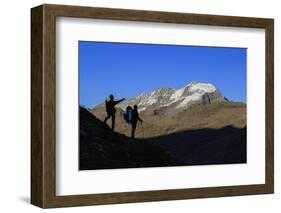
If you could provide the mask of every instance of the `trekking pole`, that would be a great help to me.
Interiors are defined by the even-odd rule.
[[[144,132],[143,123],[141,122],[142,131],[143,135],[143,139],[144,137]]]

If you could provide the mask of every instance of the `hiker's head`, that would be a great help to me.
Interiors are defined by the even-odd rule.
[[[126,111],[127,109],[127,111],[132,109],[132,107],[131,106],[127,106]]]
[[[134,105],[134,109],[137,110],[138,109],[137,105]]]
[[[110,100],[114,100],[114,96],[112,94],[109,96]]]

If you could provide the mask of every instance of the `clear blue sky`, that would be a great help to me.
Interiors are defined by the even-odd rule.
[[[103,102],[111,93],[117,98],[131,98],[143,92],[148,92],[161,87],[180,88],[193,81],[213,83],[221,91],[224,96],[233,101],[239,101],[246,102],[246,67],[247,49],[243,48],[223,48],[191,46],[161,45],[94,42],[79,41],[79,76],[80,98],[80,105],[91,108]]]

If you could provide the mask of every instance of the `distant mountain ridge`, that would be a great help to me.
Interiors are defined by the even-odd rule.
[[[116,105],[116,126],[115,130],[120,133],[130,136],[131,129],[124,119],[123,115],[127,106],[138,105],[140,118],[144,121],[143,130],[139,123],[139,126],[136,131],[136,136],[139,137],[152,137],[174,133],[180,131],[205,128],[222,128],[226,126],[232,126],[240,128],[244,128],[246,125],[246,104],[241,102],[233,102],[224,97],[220,90],[211,83],[192,82],[179,89],[171,88],[159,88],[147,93],[143,93],[133,98],[124,101]],[[89,111],[102,121],[105,119],[106,115],[105,104],[103,103],[90,110]],[[110,126],[111,121],[108,122]]]
[[[221,102],[228,101],[215,86],[209,83],[196,82],[192,82],[179,89],[171,88],[159,88],[148,93],[143,93],[131,99],[122,102],[115,107],[125,110],[128,105],[138,105],[139,111],[152,110],[159,109],[165,107],[165,108],[170,107],[174,110],[178,112],[186,109],[190,106],[196,104],[205,105],[210,104],[216,102]]]

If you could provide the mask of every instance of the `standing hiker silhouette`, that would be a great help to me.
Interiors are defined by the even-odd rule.
[[[131,136],[132,139],[136,138],[135,137],[135,131],[137,126],[137,122],[140,121],[142,124],[143,120],[139,117],[138,110],[138,109],[137,105],[134,105],[133,109],[131,106],[127,106],[126,111],[127,112],[123,114],[123,116],[124,118],[127,123],[132,125]],[[143,130],[143,125],[142,127],[142,132]],[[143,131],[143,135],[144,137],[144,133]]]
[[[137,122],[139,121],[142,122],[142,120],[139,116],[138,112],[138,108],[137,105],[134,105],[134,107],[132,111],[132,116],[131,120],[132,128],[131,136],[133,140],[135,137],[135,131],[137,126]]]
[[[116,111],[115,106],[116,105],[121,102],[125,100],[125,98],[123,98],[117,101],[114,100],[114,96],[112,95],[109,96],[109,101],[107,100],[106,99],[105,104],[106,108],[107,116],[104,121],[106,123],[109,118],[111,117],[112,121],[112,129],[114,132],[115,124],[115,115]]]

